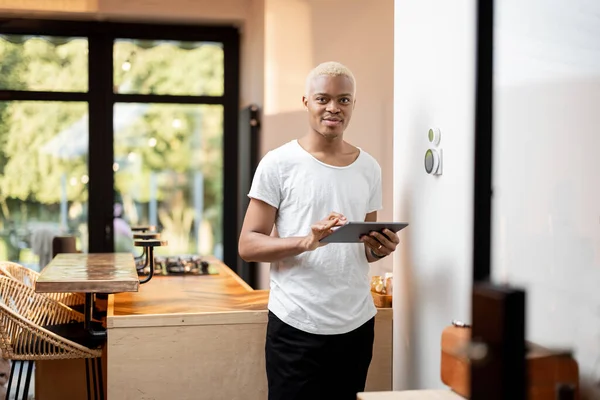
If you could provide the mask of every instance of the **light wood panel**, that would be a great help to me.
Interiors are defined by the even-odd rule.
[[[94,254],[66,253],[57,255],[42,271],[35,285],[36,292],[47,293],[77,292],[82,293],[105,293],[134,292],[138,290],[139,280],[135,267],[134,259],[132,253],[100,253]]]
[[[266,322],[261,324],[233,324],[223,325],[151,327],[110,329],[108,339],[108,399],[113,400],[163,399],[194,400],[198,399],[225,400],[262,400],[267,399],[264,357],[264,344],[266,329]]]
[[[263,400],[267,398],[267,385],[265,369],[264,352],[267,318],[267,311],[253,312],[263,322],[237,324],[230,321],[224,324],[150,327],[130,327],[109,329],[108,342],[108,400],[131,400],[143,398],[190,400],[195,399],[228,400]],[[367,390],[390,390],[392,385],[392,309],[381,310],[376,317],[374,353],[367,380]]]
[[[379,309],[375,321],[375,335],[373,349],[373,358],[368,372],[365,391],[383,391],[392,389],[393,375],[392,377],[393,356],[393,311],[390,307],[383,309]]]
[[[357,397],[358,400],[464,400],[464,398],[448,390],[418,390],[414,391],[402,391],[390,392],[368,393],[359,393]]]

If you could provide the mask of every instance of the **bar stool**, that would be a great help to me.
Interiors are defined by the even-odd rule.
[[[133,233],[133,237],[135,240],[142,239],[142,240],[149,239],[160,239],[160,233],[156,232],[144,232],[140,233]]]
[[[84,319],[83,315],[46,296],[36,293],[34,289],[6,276],[0,276],[0,347],[4,358],[14,361],[10,375],[14,377],[15,361],[21,362],[15,397],[18,398],[24,363],[28,363],[23,391],[23,399],[27,399],[33,367],[32,360],[85,359],[86,365],[87,398],[91,400],[90,391],[90,375],[88,361],[91,363],[94,397],[104,399],[104,394],[102,378],[102,365],[101,361],[102,351],[100,343],[86,343],[85,332],[81,329],[82,335],[74,334],[67,338],[55,332],[77,332],[77,329],[64,329],[70,327],[77,328]],[[10,378],[6,398],[8,398],[11,391],[12,378]]]
[[[77,253],[76,240],[75,236],[55,236],[52,241],[52,259],[58,254],[63,253]]]
[[[136,240],[156,239],[160,239],[160,233],[153,231],[133,231],[133,239]],[[142,254],[138,256],[133,256],[136,263],[136,269],[140,270],[141,269],[145,268],[144,262],[146,255],[147,248],[144,246]],[[137,228],[140,229],[142,228]]]
[[[149,266],[149,275],[144,279],[140,279],[140,285],[149,282],[152,278],[154,274],[155,263],[154,256],[154,247],[159,247],[168,245],[168,241],[159,239],[139,239],[134,241],[135,246],[144,248],[145,261],[143,267],[136,266],[137,270],[142,270]]]
[[[130,228],[132,232],[153,232],[157,230],[156,226],[152,225],[141,225],[137,226],[133,226]]]

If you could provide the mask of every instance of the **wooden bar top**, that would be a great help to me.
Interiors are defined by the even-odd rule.
[[[58,254],[42,271],[35,285],[36,292],[45,293],[73,292],[78,293],[104,293],[137,292],[139,285],[139,279],[136,272],[133,254],[129,253],[99,253],[93,254],[73,253]]]
[[[358,393],[357,398],[359,400],[464,400],[464,398],[449,390],[412,390],[410,391],[398,391],[378,392]]]
[[[174,323],[179,324],[185,324],[180,317],[185,314],[189,323],[194,323],[189,319],[189,315],[208,315],[216,313],[229,313],[253,311],[266,311],[269,294],[269,290],[254,290],[227,266],[215,258],[205,258],[219,273],[215,275],[154,276],[149,283],[141,286],[138,293],[121,293],[110,296],[107,317],[107,327],[126,326],[145,326],[157,324],[162,325]]]
[[[217,270],[219,275],[156,276],[148,283],[141,286],[138,293],[119,293],[109,297],[107,316],[107,328],[126,327],[170,326],[265,322],[267,318],[267,309],[269,290],[254,290],[228,267],[216,258],[205,258]],[[392,308],[379,310],[391,318]]]

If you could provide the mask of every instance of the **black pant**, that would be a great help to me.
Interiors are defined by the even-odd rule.
[[[317,400],[322,399],[355,400],[358,392],[363,392],[372,355],[374,336],[374,318],[353,331],[344,334],[332,335],[319,335],[307,333],[286,324],[269,311],[265,352],[269,395],[268,400]]]

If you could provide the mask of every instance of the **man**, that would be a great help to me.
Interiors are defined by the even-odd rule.
[[[245,261],[272,262],[267,334],[265,350],[269,400],[318,399],[356,399],[356,393],[364,390],[367,373],[372,356],[375,308],[370,293],[368,264],[387,256],[395,250],[399,240],[395,233],[387,230],[383,234],[374,232],[362,238],[363,244],[321,244],[320,240],[333,232],[333,228],[349,221],[376,221],[378,211],[382,206],[381,169],[375,159],[362,150],[344,141],[343,134],[350,121],[355,104],[355,80],[351,72],[340,63],[328,62],[318,66],[308,74],[303,102],[308,115],[309,127],[307,135],[269,152],[261,161],[256,171],[249,195],[250,201],[239,240],[239,254]]]

